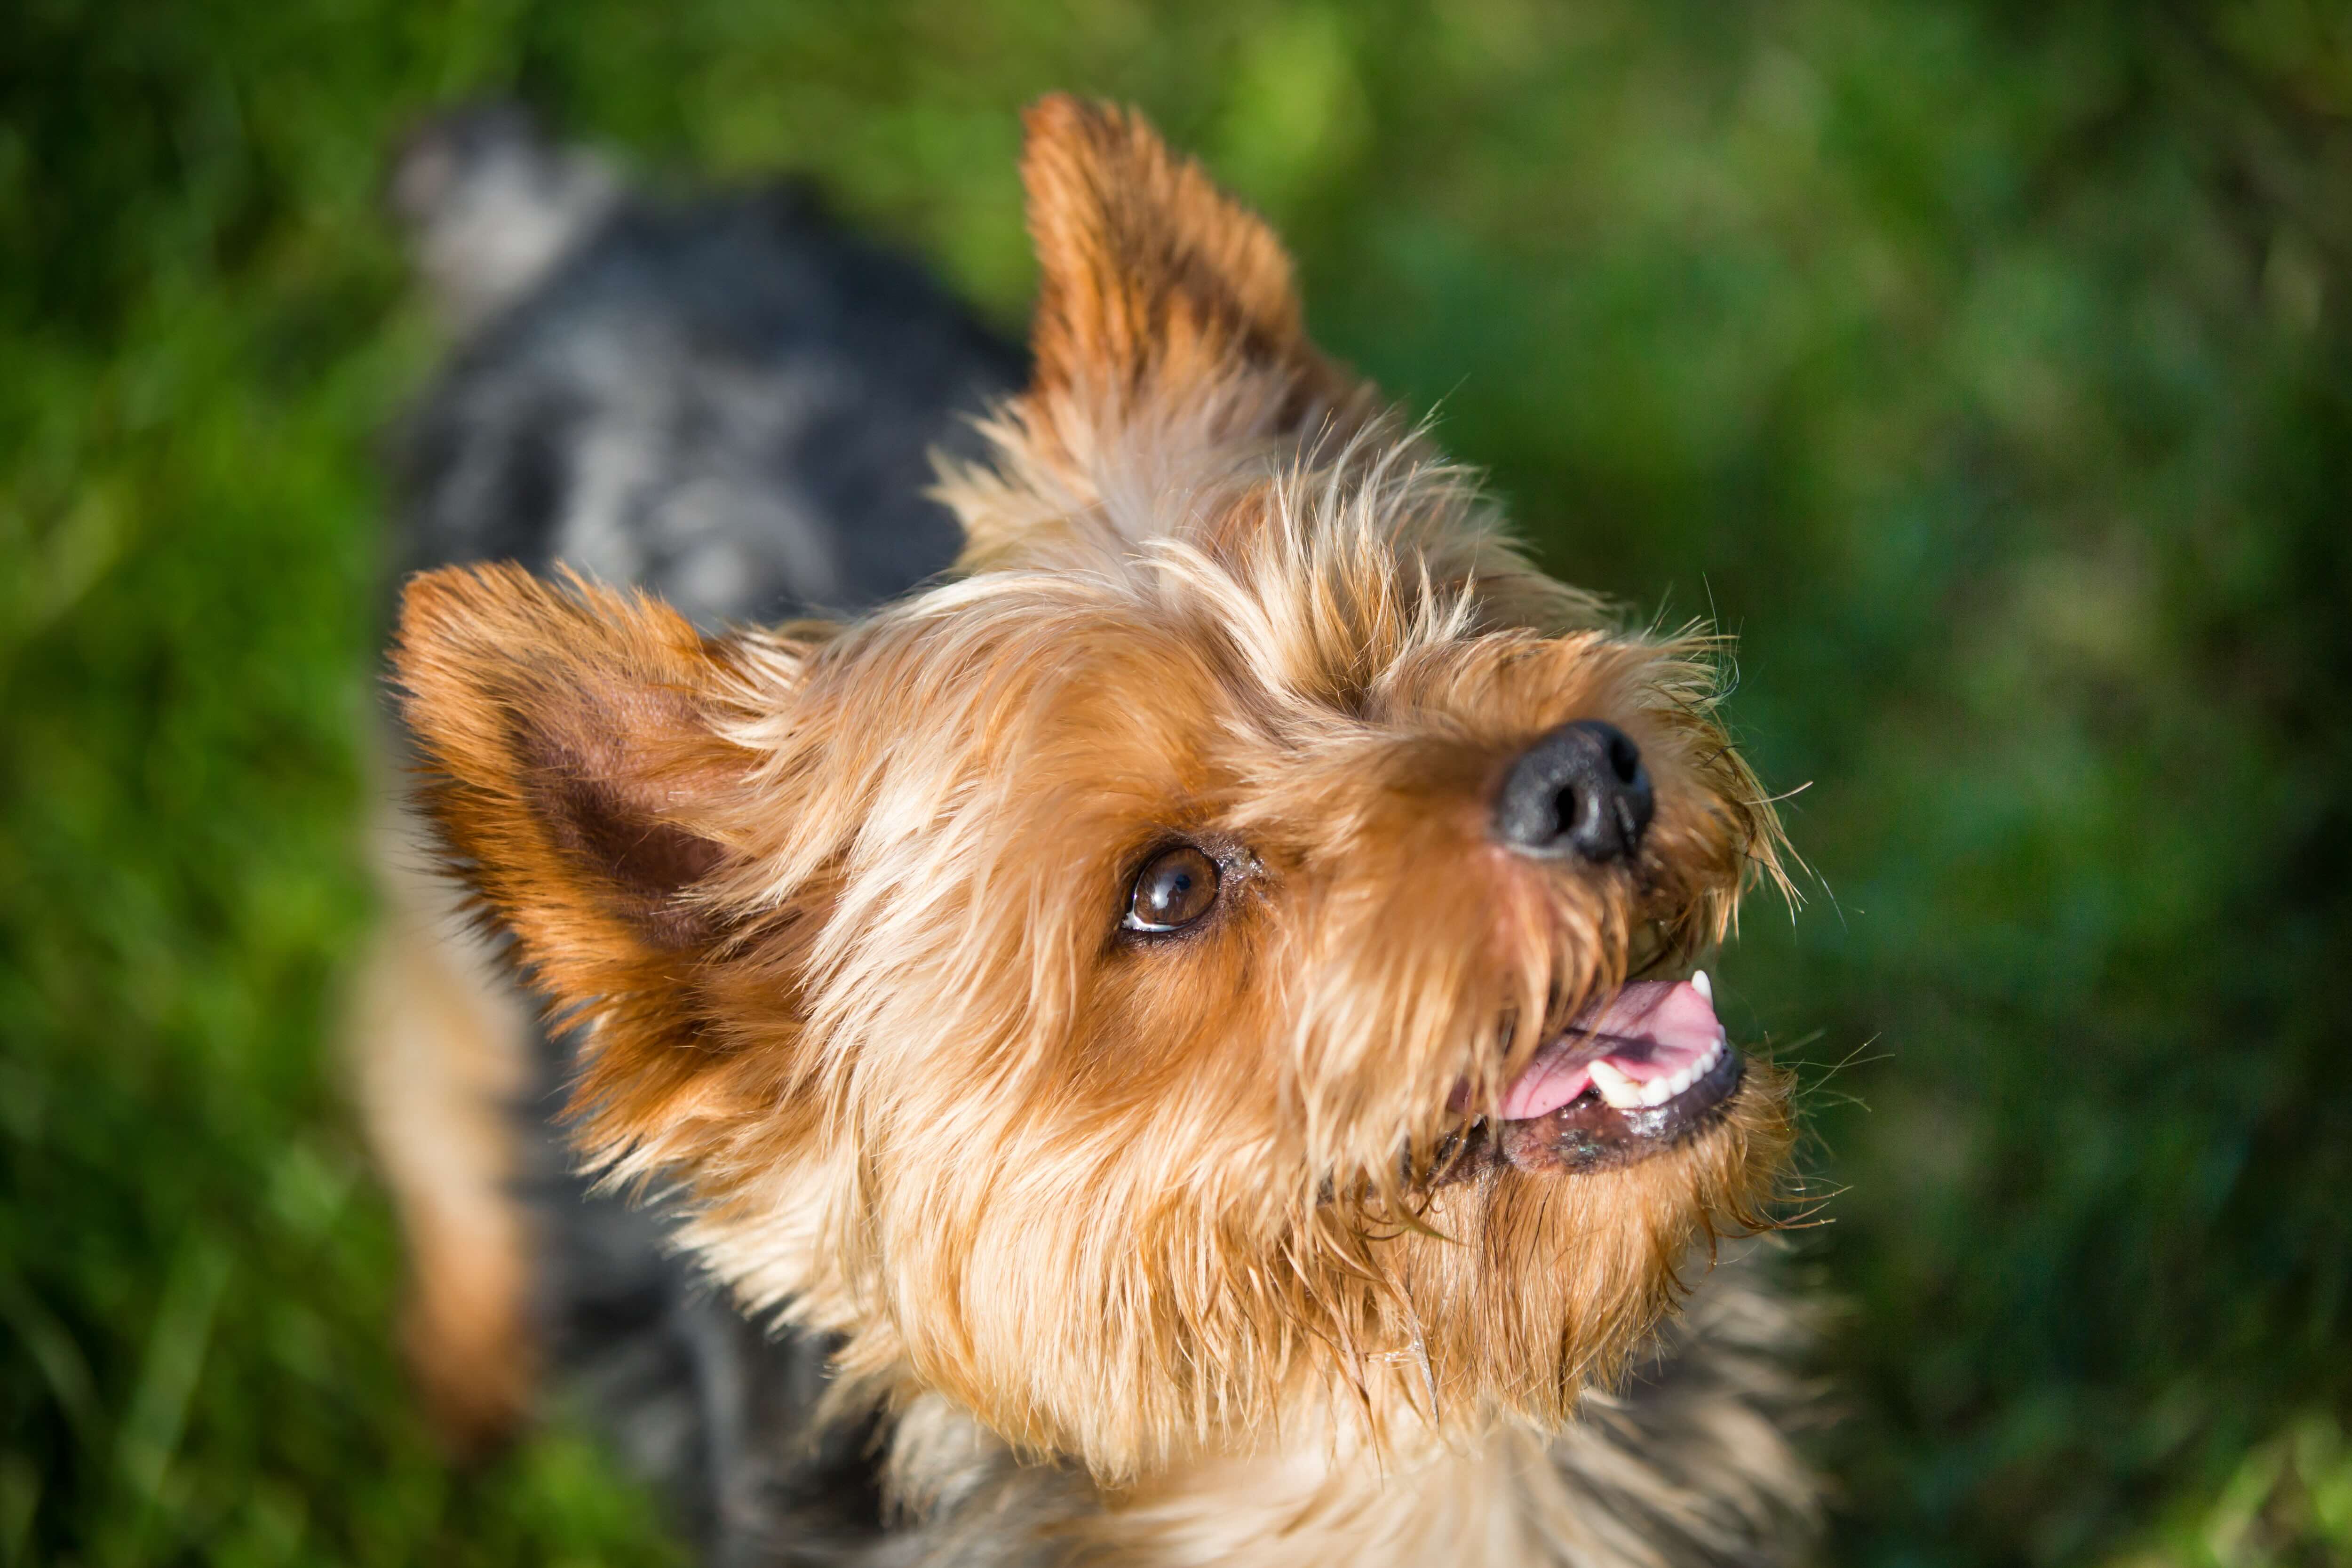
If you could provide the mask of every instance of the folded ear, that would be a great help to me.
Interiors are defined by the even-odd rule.
[[[1306,430],[1360,406],[1362,388],[1307,340],[1287,254],[1264,221],[1222,193],[1196,163],[1175,156],[1144,121],[1129,111],[1055,94],[1028,110],[1023,173],[1041,284],[1033,332],[1034,380],[1018,410],[1029,446],[1083,489],[1104,456],[1157,434],[1183,443],[1216,443]]]
[[[414,579],[404,594],[394,659],[405,715],[427,765],[423,797],[460,873],[519,945],[519,956],[556,1005],[635,1016],[647,1026],[693,1033],[696,1010],[677,1005],[692,967],[725,933],[725,918],[704,887],[730,857],[716,826],[742,792],[753,755],[720,732],[743,699],[743,649],[703,636],[666,605],[572,580],[558,587],[509,565],[438,570]]]

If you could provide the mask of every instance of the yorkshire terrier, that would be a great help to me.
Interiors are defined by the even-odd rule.
[[[393,192],[467,345],[405,440],[412,563],[393,657],[417,812],[386,826],[394,907],[355,1010],[364,1106],[412,1240],[411,1349],[446,1431],[479,1442],[517,1418],[542,1366],[584,1376],[638,1458],[669,1475],[712,1561],[877,1564],[1696,1564],[1799,1561],[1812,1540],[1817,1489],[1793,1447],[1795,1314],[1734,1238],[1769,1227],[1788,1178],[1790,1079],[1729,1043],[1697,963],[1729,932],[1743,889],[1781,878],[1776,818],[1719,723],[1716,640],[1632,629],[1529,563],[1476,486],[1415,424],[1309,342],[1278,240],[1132,114],[1055,96],[1029,110],[1023,171],[1041,279],[1027,367],[902,260],[861,247],[796,192],[664,203],[500,111],[446,121],[410,146]],[[520,973],[551,1021],[536,1036],[496,966]],[[423,821],[462,896],[415,868]],[[558,1122],[587,1176],[567,1185],[544,1128]]]

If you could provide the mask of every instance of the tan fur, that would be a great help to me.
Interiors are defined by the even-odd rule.
[[[1206,1460],[1118,1496],[1066,1529],[1106,1560],[1192,1566],[1237,1563],[1296,1568],[1370,1560],[1437,1568],[1504,1568],[1526,1564],[1643,1563],[1662,1567],[1695,1560],[1677,1537],[1739,1560],[1759,1542],[1781,1542],[1802,1531],[1809,1480],[1779,1433],[1761,1426],[1753,1411],[1720,1398],[1659,1397],[1654,1381],[1644,1403],[1589,1392],[1578,1417],[1558,1435],[1507,1425],[1470,1442],[1411,1441],[1378,1454],[1333,1445],[1316,1433],[1273,1451]],[[1797,1327],[1786,1310],[1728,1274],[1704,1288],[1684,1323],[1719,1339],[1698,1356],[1706,1378],[1760,1377],[1773,1384],[1769,1397],[1787,1403],[1794,1393],[1767,1358],[1789,1351]],[[1673,1534],[1643,1528],[1659,1519],[1677,1521]]]
[[[1035,384],[994,421],[995,461],[943,478],[971,540],[962,577],[856,623],[704,638],[659,605],[499,567],[432,573],[410,587],[396,658],[411,721],[438,772],[427,802],[463,871],[548,994],[594,1026],[577,1102],[583,1150],[611,1172],[686,1184],[689,1243],[749,1306],[842,1338],[836,1404],[904,1412],[892,1472],[917,1522],[1039,1460],[1061,1504],[1001,1513],[1005,1560],[1643,1562],[1632,1491],[1561,1463],[1726,1233],[1762,1226],[1790,1142],[1784,1081],[1758,1069],[1721,1124],[1642,1163],[1583,1175],[1499,1165],[1462,1182],[1432,1179],[1458,1083],[1484,1108],[1549,1035],[1646,962],[1671,967],[1725,937],[1743,885],[1778,871],[1769,807],[1716,723],[1708,641],[1630,634],[1525,562],[1464,475],[1311,348],[1274,238],[1129,116],[1055,98],[1033,111],[1024,169],[1042,268]],[[1507,854],[1486,826],[1495,781],[1536,736],[1572,718],[1607,718],[1637,742],[1656,785],[1656,816],[1633,865],[1588,869]],[[1211,919],[1181,938],[1138,942],[1117,931],[1128,883],[1156,848],[1189,839],[1225,858],[1225,889]],[[1749,1467],[1803,1490],[1784,1447]],[[919,1462],[915,1450],[968,1451],[962,1468]]]
[[[989,1568],[1098,1562],[1184,1568],[1238,1563],[1274,1568],[1371,1562],[1423,1568],[1595,1568],[1799,1561],[1814,1525],[1813,1485],[1781,1427],[1806,1414],[1812,1395],[1787,1369],[1805,1335],[1801,1316],[1761,1285],[1762,1259],[1737,1249],[1708,1277],[1624,1386],[1586,1394],[1575,1420],[1552,1436],[1508,1426],[1469,1442],[1443,1443],[1426,1436],[1381,1452],[1335,1440],[1329,1427],[1272,1435],[1252,1451],[1173,1467],[1138,1487],[1101,1490],[1061,1468],[1029,1465],[944,1398],[926,1394],[898,1419],[886,1483],[910,1526],[890,1562]]]
[[[517,1173],[510,1118],[523,1080],[530,1020],[481,940],[467,929],[449,884],[434,874],[428,836],[405,814],[387,807],[371,829],[369,848],[386,908],[352,985],[346,1036],[364,1132],[397,1207],[409,1252],[409,1297],[403,1320],[405,1349],[438,1434],[457,1453],[476,1454],[504,1440],[526,1411],[535,1355],[526,1313],[531,1250],[524,1219],[511,1191]]]

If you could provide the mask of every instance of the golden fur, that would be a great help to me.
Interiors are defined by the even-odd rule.
[[[835,1406],[898,1412],[887,1475],[911,1530],[983,1487],[1006,1489],[976,1561],[1699,1562],[1640,1525],[1655,1511],[1804,1516],[1803,1472],[1744,1396],[1728,1396],[1664,1456],[1609,1432],[1606,1401],[1727,1233],[1761,1226],[1790,1143],[1784,1081],[1756,1069],[1720,1123],[1661,1156],[1588,1174],[1501,1165],[1440,1180],[1459,1084],[1478,1110],[1583,1005],[1722,940],[1744,885],[1777,871],[1773,817],[1716,721],[1708,642],[1613,630],[1595,601],[1542,577],[1506,540],[1465,475],[1307,342],[1279,243],[1132,117],[1057,97],[1032,110],[1024,171],[1042,272],[1033,386],[993,420],[994,459],[943,477],[970,542],[958,577],[860,621],[703,637],[663,605],[579,580],[552,585],[506,567],[441,570],[410,584],[396,657],[409,721],[432,764],[425,801],[460,870],[548,998],[593,1028],[574,1104],[581,1149],[613,1174],[680,1185],[689,1245],[749,1307],[840,1339]],[[1634,863],[1594,869],[1517,858],[1489,841],[1486,805],[1501,771],[1538,734],[1577,718],[1606,718],[1635,740],[1655,782],[1655,818]],[[1228,868],[1222,902],[1198,929],[1139,942],[1117,928],[1138,865],[1178,839],[1212,847]],[[1671,1481],[1713,1442],[1721,1478]]]

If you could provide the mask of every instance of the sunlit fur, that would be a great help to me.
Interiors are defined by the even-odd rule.
[[[1596,601],[1543,577],[1506,541],[1470,479],[1305,342],[1278,246],[1132,120],[1055,99],[1034,112],[1027,173],[1044,273],[1036,383],[991,425],[994,459],[942,479],[972,543],[961,575],[863,620],[704,638],[659,604],[499,568],[437,572],[410,588],[398,660],[413,723],[438,770],[429,801],[458,863],[547,993],[595,1028],[576,1100],[581,1147],[608,1171],[683,1190],[689,1245],[751,1305],[840,1338],[838,1407],[908,1412],[893,1464],[904,1507],[923,1508],[922,1446],[958,1423],[1088,1478],[1096,1523],[1056,1528],[1160,1561],[1234,1560],[1239,1461],[1287,1455],[1249,1487],[1288,1497],[1269,1476],[1315,1472],[1265,1520],[1265,1561],[1303,1561],[1301,1541],[1440,1562],[1445,1525],[1381,1477],[1442,1472],[1455,1501],[1556,1456],[1706,1261],[1713,1236],[1763,1225],[1789,1138],[1782,1079],[1760,1066],[1717,1126],[1649,1161],[1591,1174],[1496,1167],[1451,1184],[1428,1181],[1461,1082],[1481,1108],[1579,1007],[1616,989],[1637,962],[1675,968],[1727,934],[1742,886],[1777,872],[1770,809],[1717,723],[1711,641],[1616,630]],[[1632,865],[1595,868],[1513,857],[1488,837],[1497,776],[1538,734],[1577,718],[1606,718],[1635,740],[1655,782],[1656,816]],[[1200,926],[1163,938],[1119,931],[1129,883],[1158,849],[1200,844],[1226,868],[1219,903]],[[1555,1499],[1510,1513],[1527,1553],[1587,1562],[1554,1538],[1604,1527]],[[1801,1473],[1766,1435],[1743,1484],[1801,1491]],[[1362,1528],[1271,1544],[1310,1515]]]

